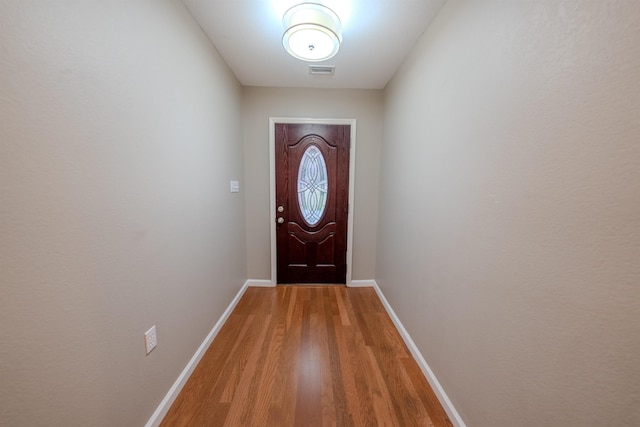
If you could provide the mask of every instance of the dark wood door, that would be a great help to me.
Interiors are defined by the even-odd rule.
[[[275,131],[277,271],[277,283],[346,283],[347,220],[348,210],[350,125],[300,124],[275,124]]]

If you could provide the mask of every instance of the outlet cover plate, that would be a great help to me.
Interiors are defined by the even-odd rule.
[[[148,355],[157,345],[157,341],[156,326],[154,325],[144,334],[145,338],[145,344],[146,354]]]

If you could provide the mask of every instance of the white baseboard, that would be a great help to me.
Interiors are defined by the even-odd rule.
[[[404,327],[387,300],[375,280],[373,286],[382,303],[392,320],[417,363],[434,391],[452,423],[456,427],[467,427],[443,389],[436,377],[419,350],[407,331]]]
[[[249,279],[242,287],[202,343],[163,399],[146,424],[146,427],[156,427],[160,424],[195,368],[214,339],[230,315],[249,285]]]
[[[374,287],[377,285],[376,284],[375,280],[353,280],[346,285],[349,287]]]
[[[250,287],[272,287],[276,286],[276,283],[270,280],[249,279],[247,282],[247,286]]]

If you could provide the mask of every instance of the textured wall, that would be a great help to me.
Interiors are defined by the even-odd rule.
[[[4,0],[0,4],[0,421],[3,426],[136,426],[144,424],[246,279],[243,195],[229,194],[229,179],[242,179],[241,90],[232,74],[179,2],[159,1],[112,2]],[[145,357],[143,333],[155,323],[160,346]]]
[[[269,280],[271,276],[270,246],[269,183],[269,117],[316,118],[336,118],[357,119],[357,143],[354,211],[353,264],[352,276],[353,280],[365,280],[374,278],[377,217],[379,157],[382,134],[382,90],[329,90],[244,87],[243,92],[243,122],[245,149],[246,202],[247,210],[247,252],[248,278]]]
[[[629,0],[599,1],[449,1],[386,90],[384,139],[381,157],[381,186],[376,277],[382,289],[469,426],[640,426],[640,25],[640,2]]]

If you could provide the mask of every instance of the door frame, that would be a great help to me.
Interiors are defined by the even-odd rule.
[[[274,287],[277,283],[277,253],[276,230],[276,192],[275,159],[275,125],[280,123],[285,124],[317,124],[340,125],[350,125],[349,193],[348,198],[347,248],[346,259],[347,266],[346,273],[346,286],[351,286],[352,276],[353,234],[354,203],[355,189],[356,132],[356,119],[319,119],[303,118],[281,117],[269,117],[269,124],[270,199],[270,216],[271,256],[271,282]]]

